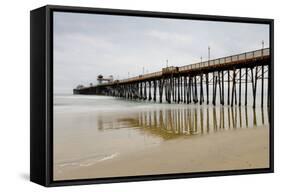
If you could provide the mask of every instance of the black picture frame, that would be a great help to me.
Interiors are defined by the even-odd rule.
[[[171,179],[219,176],[263,173],[274,173],[274,90],[274,19],[269,19],[238,17],[207,15],[201,15],[177,13],[157,12],[112,9],[81,7],[62,6],[52,5],[46,5],[46,6],[33,10],[30,13],[30,80],[30,179],[31,181],[44,186],[52,186],[75,185],[120,182]],[[182,19],[234,22],[269,24],[270,28],[270,51],[271,63],[269,67],[271,78],[270,91],[271,89],[270,102],[270,111],[269,115],[270,125],[270,168],[237,170],[227,171],[215,171],[192,173],[186,173],[139,176],[117,177],[108,178],[55,181],[53,179],[53,140],[52,136],[53,132],[53,43],[53,25],[53,11],[79,13],[90,13],[110,15],[138,16],[143,17],[171,18]]]

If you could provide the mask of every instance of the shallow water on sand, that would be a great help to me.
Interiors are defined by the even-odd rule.
[[[204,105],[194,104],[162,104],[150,102],[143,102],[131,101],[106,96],[60,95],[55,95],[54,101],[54,175],[62,174],[65,170],[82,167],[90,166],[131,152],[142,151],[148,148],[157,146],[169,140],[175,140],[181,138],[188,139],[192,137],[198,137],[219,132],[231,130],[263,128],[268,127],[268,112],[267,107],[254,109],[250,106],[246,107],[245,106],[237,107]]]

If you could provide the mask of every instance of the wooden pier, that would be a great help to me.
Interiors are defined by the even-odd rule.
[[[269,106],[270,90],[270,77],[269,66],[271,62],[270,51],[268,48],[258,50],[211,60],[206,61],[179,67],[172,66],[164,68],[160,71],[120,80],[118,80],[94,86],[80,87],[73,90],[74,94],[105,95],[126,98],[124,99],[158,102],[162,103],[164,98],[167,103],[183,103],[188,104],[193,103],[218,105],[216,104],[224,105],[226,104],[231,106],[238,105],[247,105],[249,96],[252,97],[252,104],[255,109],[257,102],[257,86],[259,81],[261,92],[261,99],[260,103],[263,108],[264,104],[264,93],[267,91],[267,106]],[[265,79],[267,79],[268,85],[265,91]],[[242,83],[244,87],[244,95],[242,93]],[[244,103],[241,101],[244,96]],[[250,88],[247,84],[251,84]],[[252,91],[247,90],[251,88]]]

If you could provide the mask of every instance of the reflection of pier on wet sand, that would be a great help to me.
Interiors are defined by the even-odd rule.
[[[57,174],[57,179],[61,177],[65,179],[107,177],[135,175],[145,175],[190,172],[210,171],[264,168],[269,166],[269,130],[267,109],[247,107],[229,107],[199,107],[191,108],[183,107],[159,108],[142,109],[134,112],[132,111],[121,112],[116,115],[102,113],[98,119],[97,125],[101,134],[110,134],[113,138],[109,139],[107,142],[117,139],[119,132],[123,134],[127,132],[129,137],[127,141],[119,140],[125,145],[130,146],[134,144],[136,138],[134,134],[139,135],[143,135],[144,145],[146,145],[145,141],[153,137],[159,141],[147,147],[126,152],[122,152],[117,156],[111,159],[87,166],[69,167],[65,168],[62,173]]]
[[[76,111],[56,106],[57,114],[61,116],[60,121],[56,121],[57,125],[63,125],[64,129],[56,129],[55,138],[62,142],[57,144],[55,153],[56,157],[55,166],[57,170],[54,174],[55,179],[76,179],[139,175],[166,174],[170,173],[210,171],[265,168],[269,166],[269,107],[236,106],[220,105],[215,106],[202,104],[203,105],[192,104],[188,105],[180,104],[155,104],[131,101],[126,101],[104,96],[93,96],[89,97],[79,96],[81,103]],[[104,103],[109,103],[105,109]],[[94,103],[96,108],[91,107]],[[103,110],[98,109],[101,105]]]
[[[110,119],[105,116],[99,118],[98,127],[99,130],[108,130],[124,128],[138,128],[142,131],[146,131],[153,135],[162,137],[164,139],[172,139],[184,135],[188,136],[212,133],[219,131],[243,128],[252,128],[264,126],[268,126],[268,117],[267,108],[257,108],[257,109],[250,107],[211,107],[191,108],[184,107],[180,108],[175,108],[141,111],[129,117],[122,117],[122,115],[114,120]]]

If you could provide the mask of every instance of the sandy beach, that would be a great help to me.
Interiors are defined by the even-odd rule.
[[[150,175],[157,174],[180,173],[221,170],[235,170],[240,169],[263,168],[269,167],[269,127],[265,125],[253,128],[236,129],[225,131],[221,131],[214,134],[199,136],[185,137],[175,140],[170,140],[165,142],[160,145],[156,145],[152,147],[125,154],[120,154],[113,158],[109,158],[97,163],[88,165],[82,165],[67,169],[62,172],[57,172],[54,176],[55,180],[94,178],[138,175]],[[59,167],[54,167],[55,171]]]

